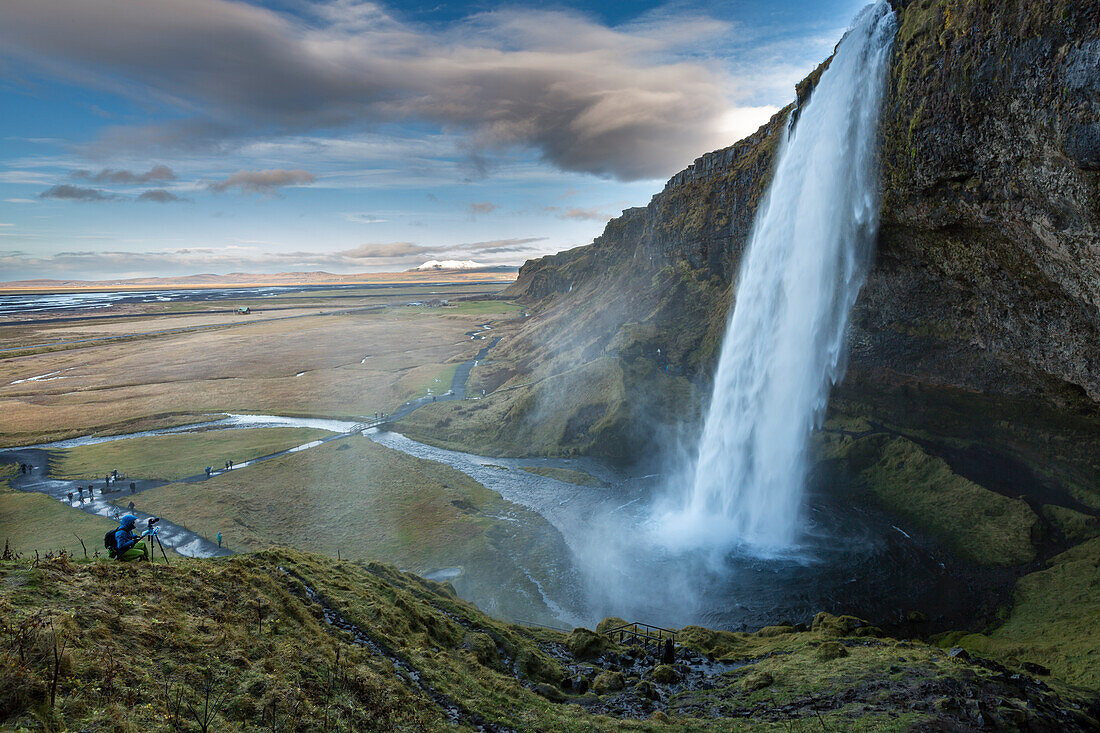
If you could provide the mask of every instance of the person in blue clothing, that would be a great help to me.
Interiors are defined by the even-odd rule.
[[[150,532],[148,530],[139,536],[133,532],[137,519],[133,514],[127,514],[121,518],[119,527],[115,533],[115,549],[114,558],[121,561],[144,560],[149,561],[149,549],[147,544],[139,541]]]

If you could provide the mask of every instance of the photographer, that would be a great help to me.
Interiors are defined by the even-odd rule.
[[[145,543],[140,542],[141,538],[155,534],[158,528],[152,527],[137,535],[133,532],[137,519],[133,514],[127,514],[121,518],[119,527],[114,534],[114,546],[110,556],[121,561],[144,560],[148,561],[150,557],[149,546]]]

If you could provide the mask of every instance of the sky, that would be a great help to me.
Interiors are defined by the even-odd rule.
[[[793,98],[793,85],[828,56],[864,0],[608,0],[604,2],[368,2],[357,0],[238,2],[226,0],[4,0],[0,5],[0,282],[34,278],[97,279],[214,273],[324,271],[339,273],[400,271],[432,259],[458,259],[503,266],[588,243],[624,208],[645,205],[669,177],[706,152],[729,145],[750,133]]]

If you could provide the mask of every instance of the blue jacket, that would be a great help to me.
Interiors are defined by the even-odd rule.
[[[122,553],[134,547],[139,540],[139,537],[133,534],[130,530],[120,527],[115,534],[115,542],[118,553]]]

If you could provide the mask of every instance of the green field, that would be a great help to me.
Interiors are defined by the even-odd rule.
[[[0,491],[0,548],[8,541],[12,550],[33,558],[36,549],[41,555],[63,549],[77,557],[84,557],[79,538],[83,540],[90,555],[98,549],[103,555],[102,538],[104,533],[117,525],[113,520],[89,514],[65,505],[43,494],[8,491]]]
[[[463,572],[452,581],[462,594],[507,616],[551,621],[524,566],[538,577],[552,562],[568,553],[559,536],[541,517],[512,504],[455,469],[380,446],[366,438],[351,437],[218,476],[198,484],[172,484],[140,493],[136,508],[182,524],[211,538],[220,531],[231,550],[260,549],[274,545],[306,549],[334,557],[382,560],[416,572],[458,567]],[[549,588],[557,581],[545,576],[539,580]],[[517,519],[509,522],[493,518],[505,514]],[[515,528],[522,526],[524,530],[518,538]]]
[[[453,364],[445,368],[442,372],[416,393],[415,398],[425,397],[429,394],[440,395],[448,391],[451,387],[458,364]]]
[[[53,476],[76,479],[100,479],[112,470],[116,470],[128,477],[165,480],[175,480],[203,473],[206,466],[221,468],[228,459],[237,463],[284,450],[332,435],[329,431],[315,429],[276,427],[232,430],[222,430],[124,439],[68,449],[62,452],[51,466]]]

